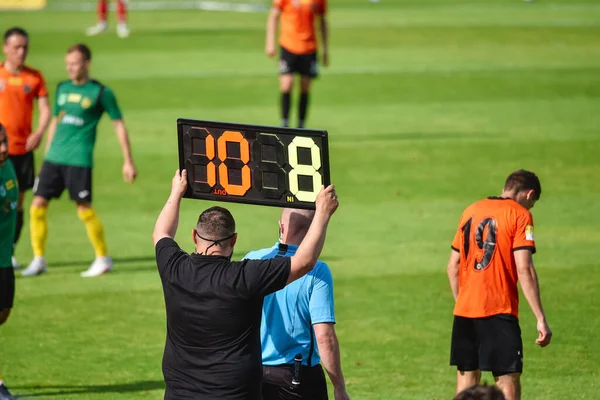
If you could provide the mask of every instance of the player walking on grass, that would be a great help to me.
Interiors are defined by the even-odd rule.
[[[472,204],[463,212],[458,229],[452,244],[452,250],[448,264],[448,274],[451,288],[455,301],[451,351],[451,365],[457,366],[457,393],[478,383],[481,377],[481,371],[491,371],[498,387],[502,390],[507,400],[519,400],[521,396],[520,378],[523,367],[523,349],[518,316],[518,306],[519,296],[516,282],[520,281],[523,293],[537,319],[538,338],[535,343],[543,347],[549,344],[552,336],[541,302],[539,284],[532,258],[536,250],[533,229],[533,220],[530,210],[541,196],[541,186],[538,177],[532,172],[520,170],[508,175],[501,197],[490,197]]]
[[[112,260],[108,255],[103,226],[92,207],[92,179],[93,153],[96,137],[97,126],[102,115],[106,111],[112,121],[122,149],[125,160],[122,171],[124,180],[129,184],[135,180],[137,172],[132,158],[128,134],[119,108],[112,90],[89,77],[91,53],[88,47],[78,43],[67,50],[66,65],[70,80],[60,83],[56,90],[56,99],[46,147],[47,151],[39,176],[30,212],[31,216],[31,240],[34,254],[34,258],[26,270],[22,272],[23,277],[41,274],[47,270],[47,263],[44,257],[47,234],[47,221],[46,217],[49,200],[60,197],[64,189],[68,190],[70,198],[76,203],[78,216],[85,225],[87,233],[96,253],[96,258],[88,270],[81,274],[85,277],[97,276],[112,270]]]
[[[103,33],[107,30],[108,26],[107,22],[108,6],[109,0],[98,0],[97,11],[98,20],[96,24],[86,30],[87,36],[94,36]],[[116,0],[118,23],[116,29],[117,35],[121,38],[125,38],[129,36],[130,32],[127,25],[127,0]]]
[[[23,224],[23,204],[26,191],[33,187],[35,174],[33,151],[38,147],[49,123],[51,114],[47,91],[43,76],[40,72],[25,65],[29,41],[27,32],[20,28],[16,27],[7,30],[4,35],[3,50],[5,58],[4,62],[0,64],[0,121],[4,126],[9,139],[9,156],[15,169],[19,186],[19,196],[17,208],[17,223],[14,238],[15,247],[19,239]],[[39,111],[39,120],[37,129],[32,132],[32,121],[34,102],[36,98]],[[12,264],[14,268],[21,268],[16,259],[12,256]]]
[[[13,239],[17,223],[17,205],[19,195],[17,177],[8,153],[9,149],[7,132],[0,123],[0,325],[4,324],[8,318],[13,304],[15,289],[15,278],[11,260],[13,249]],[[0,400],[11,400],[13,399],[3,382],[0,369]],[[2,355],[0,352],[0,366],[2,363]]]
[[[318,77],[317,42],[314,23],[316,18],[319,17],[322,40],[322,62],[325,67],[329,64],[328,43],[328,32],[326,15],[327,9],[327,0],[274,0],[273,5],[268,17],[266,32],[266,44],[265,51],[268,57],[273,57],[276,53],[275,39],[278,22],[281,18],[279,43],[281,47],[279,68],[280,76],[282,126],[289,127],[289,114],[291,102],[291,94],[294,82],[294,74],[300,74],[300,92],[298,123],[298,128],[303,128],[306,120],[312,79]]]

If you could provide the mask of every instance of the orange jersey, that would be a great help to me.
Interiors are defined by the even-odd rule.
[[[288,51],[295,54],[310,54],[316,52],[317,48],[317,42],[314,23],[316,15],[322,15],[326,13],[327,9],[327,0],[274,0],[273,6],[281,10],[280,35],[279,44]]]
[[[454,309],[454,315],[469,318],[480,318],[500,314],[511,314],[518,317],[518,305],[519,297],[517,285],[518,278],[513,251],[521,249],[530,249],[534,254],[535,246],[533,231],[533,220],[530,212],[514,200],[495,197],[491,197],[472,204],[464,212],[451,247],[460,253],[460,261],[458,297]]]
[[[28,67],[24,67],[17,75],[12,75],[5,69],[3,64],[0,64],[0,121],[7,131],[9,142],[9,155],[20,155],[26,153],[25,145],[27,138],[31,132],[34,99],[48,95],[44,79],[41,73]]]

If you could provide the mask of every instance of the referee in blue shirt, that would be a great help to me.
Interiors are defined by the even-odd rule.
[[[334,400],[349,400],[341,367],[339,345],[334,326],[335,322],[332,273],[326,263],[319,261],[310,273],[288,285],[283,289],[268,296],[264,300],[261,328],[263,372],[262,394],[264,400],[308,399],[315,400],[328,400],[327,387],[323,370],[320,364],[322,362],[334,387]],[[280,241],[270,248],[254,251],[246,255],[246,259],[264,259],[293,256],[308,230],[314,215],[314,211],[291,209],[284,209],[280,222]]]

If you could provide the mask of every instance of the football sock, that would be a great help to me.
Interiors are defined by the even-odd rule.
[[[17,211],[16,231],[15,232],[14,243],[15,245],[18,241],[21,233],[24,220],[23,218],[24,214],[25,213],[21,210],[22,211]]]
[[[37,207],[32,205],[30,209],[30,232],[33,251],[35,257],[43,257],[45,252],[45,248],[47,237],[47,207]]]
[[[108,0],[99,0],[98,3],[97,13],[98,15],[98,22],[104,24],[106,24],[107,18]]]
[[[299,120],[298,127],[303,129],[305,121],[307,113],[309,100],[309,94],[307,93],[301,93],[299,105]]]
[[[281,94],[281,103],[282,121],[282,125],[285,127],[289,126],[289,118],[290,104],[290,100],[291,96],[289,92],[285,92]]]
[[[126,24],[127,22],[127,1],[125,0],[117,0],[117,10],[118,22],[121,24]]]
[[[95,251],[97,257],[103,257],[107,255],[107,248],[104,236],[104,231],[102,223],[96,215],[94,209],[90,208],[83,210],[78,210],[78,215],[80,219],[84,224],[89,238]]]

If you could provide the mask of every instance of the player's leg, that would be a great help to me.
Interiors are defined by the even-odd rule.
[[[24,220],[24,215],[23,206],[25,195],[25,191],[19,190],[18,200],[17,207],[17,220],[15,233],[14,240],[13,249],[16,248],[17,243],[20,237]],[[12,257],[12,265],[14,269],[21,269],[22,267],[14,254]]]
[[[47,214],[49,203],[49,198],[42,191],[42,195],[34,195],[30,209],[30,239],[34,257],[26,269],[21,272],[21,276],[28,277],[43,274],[47,269],[47,263],[45,257],[45,249],[48,235]]]
[[[117,0],[117,17],[118,21],[117,28],[117,35],[121,38],[125,38],[129,36],[130,32],[127,25],[127,0]]]
[[[477,336],[475,330],[474,319],[457,316],[455,316],[452,331],[450,365],[457,366],[457,377],[456,394],[467,388],[479,383],[481,376],[481,372],[479,368],[478,347]]]
[[[313,78],[309,76],[301,76],[301,90],[299,104],[299,111],[298,128],[304,128],[308,109],[310,90],[311,83]]]
[[[521,391],[520,382],[520,377],[523,367],[523,349],[520,329],[517,318],[511,315],[497,315],[490,317],[481,319],[478,323],[478,332],[481,338],[480,353],[480,359],[482,370],[489,371],[493,373],[497,386],[501,389],[507,400],[519,400]]]
[[[91,203],[77,202],[77,212],[79,217],[84,224],[90,241],[95,251],[95,259],[94,261],[87,270],[81,273],[81,277],[93,277],[101,275],[112,270],[112,260],[108,255],[103,225],[91,205]]]
[[[15,399],[11,394],[8,389],[4,384],[3,379],[1,373],[1,369],[0,371],[0,400],[15,400]]]
[[[471,371],[465,371],[457,370],[457,379],[456,392],[457,394],[461,392],[466,389],[478,384],[481,379],[481,370]]]
[[[10,392],[4,383],[4,381],[1,368],[0,369],[0,400],[15,400],[14,396],[13,398]],[[6,310],[0,310],[0,318],[2,318],[2,316]],[[10,309],[7,310],[10,312]]]
[[[498,376],[494,376],[496,384],[504,394],[506,400],[521,400],[521,392],[520,373],[511,373],[504,375]]]
[[[91,27],[86,30],[87,35],[92,36],[97,35],[106,31],[107,27],[108,0],[98,0],[97,7],[97,24]]]
[[[7,320],[10,314],[13,305],[15,289],[15,284],[14,269],[8,265],[1,265],[0,272],[0,325],[4,324]],[[5,400],[9,400],[13,399],[8,389],[4,384],[3,378],[0,369],[0,399]],[[0,358],[2,355],[0,352]]]
[[[35,174],[34,155],[32,151],[21,156],[11,158],[16,171],[19,188],[19,194],[17,206],[17,224],[15,233],[14,244],[15,248],[20,237],[24,221],[24,201],[26,192],[33,188],[35,179]],[[19,269],[21,267],[13,255],[12,263],[14,268]],[[14,162],[18,159],[17,163]]]
[[[88,237],[95,251],[95,260],[87,270],[81,274],[84,277],[91,277],[101,275],[112,270],[112,261],[108,254],[103,225],[92,206],[92,168],[85,167],[65,166],[66,186],[71,199],[76,202],[78,218],[84,223]]]
[[[51,199],[60,197],[64,189],[65,185],[63,172],[60,165],[45,161],[42,165],[41,170],[36,183],[33,188],[34,196],[30,209],[30,235],[34,258],[26,269],[22,272],[22,276],[33,276],[41,274],[47,270],[47,263],[45,259],[45,251],[48,233],[47,214],[49,203]]]
[[[21,233],[23,222],[23,204],[25,192],[25,186],[23,170],[24,170],[25,159],[24,155],[8,155],[11,161],[15,170],[19,189],[19,195],[17,205],[17,221],[15,234],[13,242],[13,248],[15,248]],[[12,259],[12,264],[13,268],[18,269],[22,268],[18,262],[15,256],[13,254]]]
[[[7,265],[0,265],[0,325],[4,324],[9,316],[13,306],[15,291],[15,282],[14,269]]]
[[[294,81],[295,56],[284,48],[281,48],[279,69],[280,77],[280,86],[281,98],[280,102],[281,110],[282,126],[287,127],[289,126],[289,115],[291,104],[291,93]]]
[[[284,128],[289,126],[289,114],[291,106],[291,92],[292,90],[294,77],[293,74],[282,74],[280,77],[281,103],[281,124]]]
[[[317,53],[312,53],[314,54],[303,55],[299,57],[301,61],[300,69],[301,79],[300,84],[301,88],[300,92],[298,128],[304,128],[308,109],[310,92],[312,80],[318,76]]]

